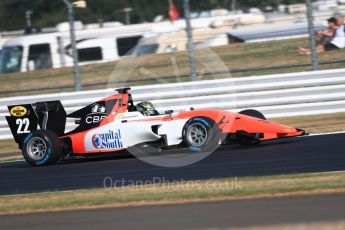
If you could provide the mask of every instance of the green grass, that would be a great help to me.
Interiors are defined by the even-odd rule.
[[[165,203],[169,204],[202,201],[219,200],[244,199],[252,198],[293,195],[314,194],[341,192],[345,192],[345,173],[332,173],[328,174],[306,174],[275,176],[255,177],[230,178],[195,181],[186,181],[158,184],[150,184],[124,187],[101,189],[82,190],[67,192],[54,192],[34,194],[7,196],[0,197],[0,214],[42,211],[67,210],[90,208],[118,207],[129,206],[161,204]]]
[[[297,51],[298,46],[308,46],[307,39],[293,39],[295,40],[275,41],[250,44],[233,44],[221,47],[214,48],[213,50],[220,58],[229,70],[267,67],[294,64],[310,63],[310,57],[299,55]],[[74,81],[71,72],[71,68],[55,69],[43,70],[25,73],[18,73],[2,75],[0,79],[0,91],[11,90],[18,90],[14,93],[1,95],[5,96],[36,94],[69,91],[73,91],[73,88],[64,89],[63,86],[68,85],[73,85]],[[130,74],[127,69],[117,69],[116,76],[112,80],[116,81],[129,79],[134,80],[145,79],[152,75],[141,72],[139,67],[143,67],[155,75],[160,76],[175,76],[175,70],[172,65],[172,58],[170,54],[164,54],[160,55],[126,59],[123,63],[127,63],[129,68],[137,64],[139,66]],[[108,81],[117,62],[110,63],[81,66],[81,79],[83,84],[107,82]],[[198,65],[198,71],[207,73],[210,69],[203,64],[211,66],[211,70],[220,69],[216,65],[220,62],[212,56],[212,53],[203,50],[197,53]],[[264,70],[250,72],[234,73],[231,77],[238,77],[252,75],[259,75],[305,71],[311,70],[311,66],[288,69]],[[189,73],[188,57],[186,52],[183,52],[174,54],[179,73]],[[343,59],[345,51],[341,50],[324,53],[319,55],[319,61],[325,61]],[[53,90],[46,90],[31,92],[21,92],[22,89],[35,88],[41,88],[44,87],[61,87]],[[320,69],[341,68],[345,68],[345,63],[336,64],[322,65]],[[150,80],[146,81],[139,81],[130,85],[154,84],[161,83],[155,80]],[[227,75],[214,75],[212,76],[203,77],[201,79],[230,77]],[[106,85],[102,85],[86,87],[83,89],[98,89],[106,87]],[[167,82],[185,81],[189,80],[189,78],[168,80]]]
[[[325,133],[332,132],[345,131],[345,113],[335,113],[333,114],[318,115],[308,116],[304,116],[284,118],[276,118],[271,120],[273,120],[281,123],[290,125],[294,127],[305,129],[308,133]]]

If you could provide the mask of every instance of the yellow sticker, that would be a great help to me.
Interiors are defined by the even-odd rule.
[[[27,109],[25,107],[21,106],[17,106],[13,107],[10,111],[10,114],[15,117],[22,117],[26,115],[27,113]]]

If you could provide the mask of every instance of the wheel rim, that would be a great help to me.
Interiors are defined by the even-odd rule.
[[[47,145],[44,139],[39,137],[32,137],[34,138],[30,139],[27,145],[27,152],[31,159],[38,161],[43,159],[45,156],[47,152]]]
[[[204,125],[199,123],[195,123],[190,126],[187,131],[187,137],[189,142],[194,146],[201,146],[205,144],[207,140],[208,134],[207,129]]]

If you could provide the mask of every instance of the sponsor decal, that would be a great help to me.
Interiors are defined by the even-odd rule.
[[[119,129],[116,131],[109,130],[108,132],[99,134],[94,134],[92,137],[92,142],[93,146],[97,149],[119,149],[123,148],[123,145],[121,137],[121,133]]]
[[[99,136],[101,135],[96,134],[94,136],[93,134],[92,141],[92,142],[95,148],[100,149],[102,148],[102,143],[103,141],[101,137]]]
[[[99,123],[104,119],[106,118],[106,115],[92,115],[94,116],[90,116],[86,117],[85,122],[88,124],[95,124]]]
[[[21,106],[17,106],[13,107],[10,111],[10,114],[15,117],[22,117],[26,115],[27,113],[27,109],[25,107]]]
[[[130,114],[124,113],[126,114],[120,114],[116,117],[119,118],[123,119],[134,118],[139,117],[139,115],[137,114]]]
[[[105,113],[106,111],[106,110],[105,106],[100,105],[98,104],[94,104],[91,109],[92,113]]]
[[[97,124],[101,122],[101,121],[107,117],[106,111],[106,107],[102,105],[95,103],[91,108],[91,113],[87,115],[86,114],[85,121],[88,124]]]

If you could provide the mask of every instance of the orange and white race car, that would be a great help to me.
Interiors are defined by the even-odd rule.
[[[247,110],[237,113],[220,110],[196,110],[192,108],[188,111],[177,112],[167,111],[163,114],[159,113],[150,102],[140,102],[135,104],[130,93],[130,88],[117,89],[117,94],[112,95],[67,115],[60,101],[38,102],[34,104],[16,105],[8,106],[10,116],[6,117],[15,140],[18,144],[26,161],[35,166],[43,166],[53,164],[63,158],[68,159],[74,156],[91,156],[103,154],[115,154],[120,151],[136,146],[146,144],[153,145],[161,149],[181,148],[197,152],[214,151],[220,144],[237,143],[244,145],[255,145],[262,141],[305,135],[305,131],[281,124],[269,121],[259,112],[255,110]],[[65,133],[66,118],[73,118],[78,125],[74,130]]]

